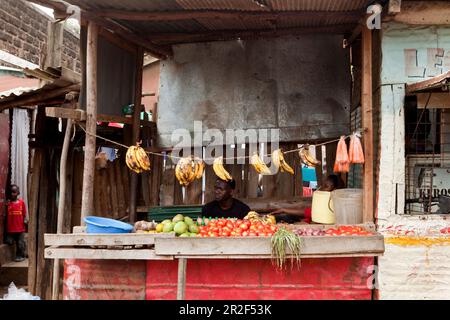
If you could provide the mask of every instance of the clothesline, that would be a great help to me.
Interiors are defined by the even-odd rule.
[[[78,126],[87,134],[111,143],[124,148],[128,150],[129,146],[123,144],[103,137],[96,134],[92,134],[86,131],[86,130],[81,124],[77,123]],[[252,156],[241,156],[239,157],[224,157],[223,160],[229,160],[248,159]],[[335,139],[317,144],[313,145],[317,147],[329,144],[336,142],[340,140],[340,138]],[[164,157],[169,155],[156,152],[146,151],[147,154]],[[301,147],[291,150],[283,151],[284,154],[287,154],[300,151],[305,144]],[[170,155],[168,156],[173,159],[179,159],[184,158],[176,156]],[[353,134],[361,135],[362,130],[358,129]],[[204,161],[213,161],[215,158],[205,158]],[[351,135],[346,135],[343,139],[347,139],[351,137]],[[265,157],[270,157],[270,154],[266,154]]]

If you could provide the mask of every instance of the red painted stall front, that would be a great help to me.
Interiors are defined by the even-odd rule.
[[[301,259],[301,268],[280,272],[276,270],[269,259],[187,259],[185,299],[205,299],[209,300],[220,299],[226,300],[267,299],[281,300],[290,299],[361,299],[368,300],[372,298],[372,291],[369,287],[371,272],[370,266],[374,264],[374,257],[351,257],[347,258],[329,258]],[[163,260],[135,261],[119,260],[66,260],[64,288],[64,299],[71,299],[79,297],[79,299],[144,299],[150,300],[159,299],[176,299],[178,260],[167,261]]]

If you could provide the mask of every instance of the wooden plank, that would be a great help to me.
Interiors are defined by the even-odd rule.
[[[302,163],[297,151],[292,154],[293,159],[293,163],[292,165],[295,173],[294,176],[294,192],[295,196],[299,197],[303,197],[303,186],[302,167]],[[298,149],[298,144],[296,143],[292,145],[293,150],[294,149]]]
[[[215,199],[214,194],[214,185],[217,178],[217,177],[214,172],[212,164],[210,165],[207,164],[205,168],[205,195],[204,200],[205,198],[205,203],[207,203],[214,200]]]
[[[251,255],[251,257],[248,255],[195,255],[197,256],[189,255],[174,255],[174,258],[178,259],[182,258],[189,259],[272,259],[272,257],[269,253],[265,255]],[[337,258],[360,257],[366,257],[383,256],[383,253],[377,252],[367,252],[363,253],[354,253],[332,254],[302,254],[300,259],[313,258]],[[286,255],[286,259],[295,258],[295,255]]]
[[[73,188],[72,213],[71,222],[72,225],[79,225],[80,221],[81,213],[82,183],[83,175],[84,157],[82,152],[78,151],[74,151],[74,164],[73,173],[74,177]]]
[[[374,174],[373,141],[373,118],[372,95],[372,31],[366,28],[363,28],[362,33],[362,91],[361,96],[362,118],[362,122],[364,130],[363,138],[365,163],[364,164],[363,189],[364,189],[363,202],[363,222],[369,222],[374,220]]]
[[[122,161],[121,164],[120,168],[122,176],[122,179],[124,194],[125,199],[124,200],[126,204],[125,211],[123,213],[127,212],[128,214],[129,204],[129,198],[130,200],[129,191],[129,185],[130,187],[129,178],[130,171],[128,168]]]
[[[94,209],[95,211],[93,215],[101,215],[102,210],[101,207],[101,196],[100,175],[100,171],[96,170],[95,169],[94,175],[95,173],[94,180]]]
[[[316,159],[317,159],[322,162],[321,163],[320,165],[316,167],[316,173],[317,177],[318,185],[322,186],[323,184],[323,178],[322,159],[322,146],[320,146],[315,148],[316,152]]]
[[[147,233],[114,234],[94,234],[80,233],[74,234],[45,234],[44,236],[45,246],[89,246],[93,245],[98,246],[103,245],[107,246],[126,245],[153,245],[155,242],[154,238],[174,238],[176,233],[157,233],[153,234]]]
[[[163,158],[159,156],[153,155],[152,157],[153,161],[152,176],[151,180],[148,182],[151,184],[150,189],[151,193],[150,198],[151,196],[151,205],[156,206],[160,205],[160,195],[161,181]]]
[[[201,255],[271,255],[271,250],[270,237],[263,237],[209,238],[181,238],[178,237],[169,239],[159,238],[155,239],[155,251],[157,255],[188,255],[192,256]],[[301,252],[305,255],[339,254],[380,253],[384,253],[384,238],[380,235],[372,236],[319,236],[301,237],[303,241],[304,245]]]
[[[73,231],[74,235],[76,233],[86,233],[86,226],[75,226],[73,227]]]
[[[234,163],[231,167],[231,171],[230,173],[235,180],[236,186],[235,191],[234,189],[233,196],[236,197],[243,197],[244,195],[242,173],[243,166],[245,162],[245,159],[236,159]],[[232,154],[234,157],[238,157],[240,155],[237,150],[242,150],[240,144],[236,144],[234,148],[230,149],[233,150]]]
[[[174,205],[174,185],[175,181],[174,174],[175,176],[174,170],[174,166],[173,166],[171,161],[167,158],[165,165],[163,169],[162,177],[161,192],[161,206],[167,206]]]
[[[110,187],[110,195],[112,210],[112,218],[115,219],[119,218],[119,202],[118,197],[117,184],[115,174],[115,166],[114,162],[108,162],[108,165],[106,169],[107,171],[108,182]]]
[[[42,154],[43,150],[37,149],[34,153],[32,170],[31,175],[31,180],[29,204],[28,245],[27,244],[29,265],[28,270],[28,289],[32,294],[36,294],[37,263],[37,243],[38,221],[38,212],[40,192],[39,191],[42,161]],[[39,117],[37,121],[39,121]]]
[[[251,164],[249,163],[248,173],[247,186],[247,193],[246,193],[248,198],[257,198],[258,194],[257,194],[259,183],[259,175],[255,170]],[[256,145],[252,144],[249,144],[248,155],[248,156],[252,156],[252,153],[254,149],[255,151],[259,149]]]
[[[140,45],[137,49],[137,52],[135,62],[135,69],[136,73],[135,77],[134,98],[134,107],[132,129],[132,144],[137,143],[140,139],[140,118],[142,98],[142,86],[143,64],[143,49]],[[130,179],[130,195],[129,210],[130,222],[134,223],[136,220],[137,191],[138,181],[138,174],[132,171]]]
[[[81,122],[86,120],[86,111],[79,109],[71,109],[63,107],[46,107],[46,115],[49,117],[59,118],[70,119]],[[127,124],[132,124],[133,119],[129,117],[101,114],[97,114],[97,121],[111,123],[109,122]],[[151,130],[156,127],[156,123],[152,121],[144,120],[140,120],[140,125]]]
[[[96,132],[97,110],[97,61],[98,27],[94,22],[89,22],[88,27],[87,43],[86,72],[86,125],[85,152],[83,176],[83,188],[81,212],[81,225],[84,225],[84,217],[91,215],[94,209],[94,182],[95,166],[96,140],[95,136]]]
[[[66,204],[64,209],[63,228],[63,233],[70,233],[71,228],[72,224],[72,210],[73,192],[74,170],[74,152],[73,147],[69,152],[67,162],[66,186]]]
[[[122,178],[121,168],[122,162],[120,159],[116,159],[112,164],[113,165],[114,173],[116,184],[117,196],[119,216],[126,212],[126,208],[127,208],[125,200],[126,194],[125,196],[124,184]]]
[[[184,300],[185,298],[186,277],[186,275],[187,259],[181,257],[178,261],[178,270],[177,291],[177,300]]]
[[[45,259],[84,259],[103,260],[101,259],[118,260],[173,260],[173,256],[161,256],[155,255],[155,251],[152,249],[133,249],[125,250],[103,249],[95,249],[73,248],[64,248],[50,247],[45,249]]]

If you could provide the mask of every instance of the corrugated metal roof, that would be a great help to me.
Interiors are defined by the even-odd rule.
[[[8,100],[12,100],[12,98],[18,97],[24,95],[24,97],[28,93],[34,92],[39,87],[30,87],[26,88],[22,87],[18,87],[13,89],[1,92],[0,93],[0,100],[4,101],[3,100],[3,99]]]
[[[365,9],[371,0],[154,0],[150,1],[136,0],[66,0],[66,2],[74,2],[83,8],[95,13],[95,10],[110,10],[139,13],[161,11],[196,11],[215,10],[236,12],[236,17],[218,19],[214,17],[193,19],[189,18],[182,20],[158,21],[115,20],[141,36],[148,36],[171,33],[184,34],[202,33],[206,31],[224,31],[228,30],[243,31],[257,31],[290,28],[340,26],[333,32],[343,32],[341,25],[347,25],[346,32],[351,32],[358,21],[365,13]],[[317,15],[292,17],[279,17],[272,20],[259,17],[237,17],[241,13],[249,13],[268,12],[272,13],[301,12],[310,12],[317,12]],[[167,44],[178,43],[166,41]],[[262,6],[257,2],[266,4]]]

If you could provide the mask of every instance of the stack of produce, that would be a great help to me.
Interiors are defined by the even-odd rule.
[[[143,220],[141,221],[137,221],[134,226],[134,231],[137,233],[155,233],[157,224],[154,220],[150,222],[148,222]]]
[[[323,236],[326,234],[324,230],[323,229],[315,228],[303,228],[299,229],[296,229],[295,232],[297,235],[302,236]]]
[[[355,236],[365,236],[374,235],[374,232],[369,231],[364,228],[359,226],[345,225],[344,226],[340,226],[336,228],[330,228],[325,231],[325,235],[328,236],[350,236],[348,235]]]
[[[185,157],[180,159],[177,164],[175,170],[175,175],[181,186],[187,186],[196,179],[201,179],[205,168],[205,164],[203,160],[197,157]]]
[[[266,223],[262,221],[254,220],[244,220],[228,218],[223,218],[219,219],[212,219],[205,225],[200,226],[199,237],[245,237],[249,236],[268,237],[272,236],[276,232],[277,228],[275,225]]]
[[[182,237],[186,237],[195,236],[199,233],[199,228],[192,218],[179,214],[171,219],[167,219],[163,221],[156,226],[156,232],[161,233],[161,232],[166,233],[175,232],[176,236]]]
[[[244,218],[244,220],[256,221],[260,221],[268,224],[272,224],[274,225],[276,224],[276,220],[274,216],[269,214],[267,215],[261,215],[255,211],[250,211]]]
[[[138,145],[129,147],[126,153],[126,163],[129,168],[133,171],[137,173],[141,173],[141,172],[150,170],[150,161],[147,154],[144,149],[137,144]]]

